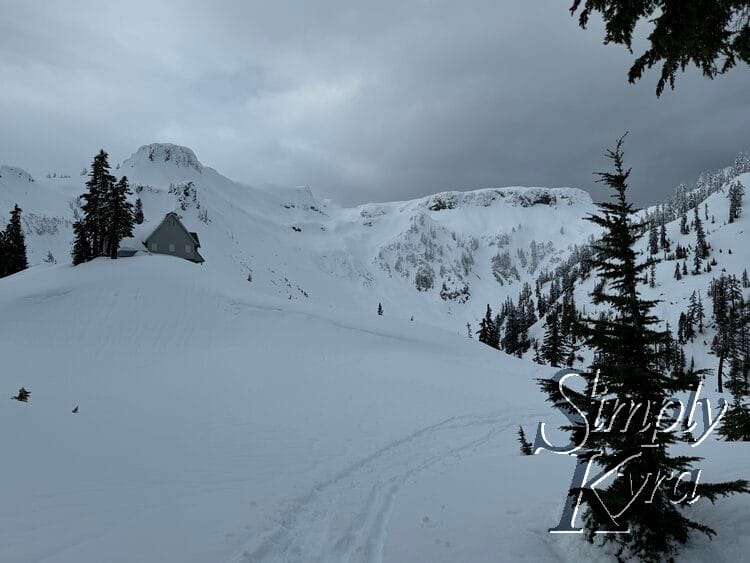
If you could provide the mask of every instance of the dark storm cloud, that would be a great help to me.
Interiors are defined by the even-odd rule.
[[[691,182],[700,171],[728,164],[739,151],[750,149],[749,72],[744,66],[712,82],[689,72],[679,78],[677,90],[655,99],[653,75],[633,87],[625,79],[632,56],[620,47],[601,45],[601,28],[580,31],[561,0],[449,2],[445,1],[187,2],[130,2],[107,6],[100,2],[37,2],[4,0],[0,30],[0,161],[29,168],[34,172],[76,170],[102,145],[119,161],[145,142],[166,141],[191,146],[202,161],[233,178],[249,182],[304,185],[346,203],[409,198],[443,190],[509,185],[578,186],[603,195],[593,184],[592,172],[606,166],[602,151],[628,129],[627,158],[633,168],[633,192],[640,204],[666,197],[677,182]]]

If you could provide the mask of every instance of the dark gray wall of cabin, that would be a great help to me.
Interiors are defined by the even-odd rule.
[[[148,239],[147,242],[148,250],[153,253],[172,255],[200,263],[202,259],[197,251],[194,240],[178,223],[174,217],[168,217],[162,223]]]

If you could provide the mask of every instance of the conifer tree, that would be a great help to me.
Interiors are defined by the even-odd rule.
[[[120,243],[123,238],[132,237],[134,224],[133,205],[126,199],[130,193],[127,177],[123,176],[117,184],[112,185],[105,195],[104,220],[106,226],[105,251],[112,259],[116,259]]]
[[[382,316],[384,312],[383,310],[382,303],[379,302],[377,310],[377,314],[380,316]]]
[[[740,216],[742,204],[742,198],[744,194],[744,189],[742,184],[738,181],[737,181],[730,185],[728,196],[730,202],[728,222],[733,223]]]
[[[679,262],[678,261],[675,265],[674,279],[679,280],[683,279],[682,278],[682,274],[681,274]]]
[[[21,222],[21,209],[16,204],[10,214],[10,220],[4,231],[0,235],[0,277],[3,277],[14,274],[28,268],[25,238]]]
[[[141,198],[139,196],[136,200],[134,210],[134,222],[139,225],[143,223],[144,217]]]
[[[694,221],[696,232],[696,251],[701,259],[706,259],[709,255],[709,247],[707,243],[701,219],[700,219],[697,206],[695,208]]]
[[[701,257],[702,253],[698,246],[695,247],[694,254],[693,266],[692,275],[699,275],[702,270],[702,262]]]
[[[666,227],[664,223],[662,223],[660,229],[660,244],[662,249],[665,253],[670,251],[670,243],[669,239],[667,235]]]
[[[689,229],[686,213],[683,213],[680,220],[680,233],[684,235],[689,234],[690,230]]]
[[[478,332],[478,340],[483,343],[494,348],[499,348],[499,341],[498,330],[492,316],[492,311],[490,306],[488,303],[485,316],[480,323],[480,328]]]
[[[616,477],[606,489],[573,489],[569,493],[577,498],[579,493],[586,508],[583,518],[585,537],[592,543],[597,536],[602,542],[613,542],[619,546],[618,558],[622,558],[625,549],[631,557],[644,561],[661,561],[672,558],[694,529],[712,536],[715,532],[709,526],[688,519],[678,508],[687,503],[685,498],[677,502],[661,487],[653,488],[653,494],[634,498],[632,483],[644,483],[658,475],[682,473],[700,458],[670,455],[669,447],[679,439],[676,433],[662,433],[653,437],[654,447],[642,447],[653,442],[639,430],[647,424],[656,424],[656,408],[644,413],[642,424],[629,425],[627,417],[617,416],[617,411],[599,412],[599,398],[593,391],[607,389],[607,396],[626,404],[662,405],[672,396],[690,391],[699,381],[695,372],[678,375],[663,372],[660,367],[667,359],[669,335],[655,327],[659,321],[652,312],[657,302],[641,298],[638,288],[649,262],[638,262],[634,248],[640,233],[639,226],[632,221],[633,207],[626,199],[627,181],[630,171],[624,169],[621,138],[615,149],[607,153],[614,164],[614,172],[599,173],[599,180],[614,190],[614,202],[598,203],[599,213],[588,217],[605,232],[594,246],[593,266],[608,289],[592,293],[593,303],[610,308],[612,314],[604,318],[586,319],[582,327],[587,346],[594,350],[594,360],[587,373],[582,374],[588,385],[585,393],[566,388],[570,403],[563,395],[555,379],[541,380],[541,386],[555,406],[572,415],[577,414],[571,402],[580,408],[590,430],[584,450],[577,452],[579,463],[594,460],[605,471],[625,470],[627,476]],[[711,500],[737,492],[750,492],[747,481],[715,484],[698,483],[695,492]],[[573,442],[581,444],[584,433],[583,421],[571,416],[571,423],[563,429],[573,432]],[[632,534],[594,534],[601,529],[628,529],[635,530]],[[598,419],[604,423],[602,427],[595,424]]]
[[[743,364],[743,358],[738,354],[733,358],[730,368],[729,378],[726,386],[732,396],[732,401],[723,419],[719,431],[728,441],[750,441],[750,407],[747,402],[750,389],[746,368]],[[743,356],[747,357],[746,350]]]
[[[659,250],[658,240],[658,234],[656,229],[656,225],[653,219],[652,219],[649,230],[649,238],[648,245],[650,254],[653,255],[657,254]]]
[[[527,456],[533,454],[532,446],[526,437],[522,426],[519,426],[518,435],[518,440],[520,444],[520,448],[521,454]]]
[[[85,223],[83,220],[79,220],[73,223],[74,240],[72,252],[72,261],[73,265],[78,265],[91,259],[92,250],[90,244],[90,237],[86,229]]]
[[[550,365],[554,367],[560,367],[564,364],[565,356],[561,334],[560,312],[558,306],[554,306],[548,312],[545,322],[545,333],[541,350],[542,358]]]
[[[73,264],[79,264],[105,254],[105,242],[108,236],[107,211],[107,204],[111,201],[115,178],[110,173],[110,167],[108,161],[108,155],[104,150],[100,150],[93,160],[86,185],[87,191],[80,197],[84,202],[81,207],[83,214],[79,227],[74,225],[74,231],[76,236],[73,249]]]

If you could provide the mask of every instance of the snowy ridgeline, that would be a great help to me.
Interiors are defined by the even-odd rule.
[[[537,307],[536,280],[544,296],[564,277],[573,281],[577,307],[593,312],[588,296],[596,280],[579,274],[586,245],[597,230],[580,219],[595,208],[581,191],[513,188],[441,194],[420,200],[344,208],[316,199],[310,190],[260,190],[234,183],[199,162],[188,148],[159,145],[144,147],[112,173],[127,174],[144,207],[146,233],[169,211],[177,211],[188,229],[199,233],[205,266],[155,254],[69,266],[70,229],[85,176],[35,178],[3,167],[0,179],[0,206],[23,206],[32,269],[0,280],[0,354],[4,360],[4,384],[9,396],[23,387],[31,392],[29,403],[0,401],[0,427],[5,428],[0,513],[0,561],[98,562],[401,561],[572,561],[609,559],[580,539],[547,534],[558,521],[576,460],[556,455],[520,456],[515,434],[521,424],[530,434],[540,420],[557,428],[564,419],[546,403],[534,380],[557,371],[548,366],[503,354],[466,337],[466,321],[476,327],[486,304],[515,299],[526,281],[532,291],[524,299]],[[708,282],[723,269],[738,274],[750,258],[742,243],[749,226],[747,213],[726,226],[727,195],[717,192],[707,199],[709,219],[703,222],[714,270],[674,279],[675,259],[657,264],[654,288],[644,284],[644,294],[662,299],[658,313],[675,328],[694,291],[701,290],[706,310],[705,330],[684,346],[697,363],[714,364]],[[748,500],[734,497],[713,506],[704,499],[688,509],[690,516],[719,530],[715,542],[697,535],[679,561],[738,561],[750,550]],[[738,478],[746,471],[748,447],[711,438],[698,451],[706,481]],[[679,216],[665,225],[672,247],[695,245],[695,230],[681,235]],[[529,337],[543,339],[544,317],[530,327]],[[58,264],[43,260],[51,252]]]
[[[226,275],[252,281],[252,292],[335,307],[374,311],[380,301],[388,314],[421,321],[457,332],[468,322],[474,323],[481,304],[516,295],[523,282],[531,281],[544,269],[553,268],[571,254],[571,249],[596,231],[580,219],[594,208],[588,193],[572,188],[505,188],[443,193],[413,201],[363,205],[351,210],[317,198],[309,189],[260,189],[235,183],[202,164],[190,149],[168,144],[145,145],[111,171],[117,176],[127,175],[136,198],[141,200],[146,221],[136,229],[136,239],[128,244],[136,248],[168,211],[176,211],[190,231],[198,232],[209,268]],[[73,175],[61,173],[34,178],[20,169],[4,167],[0,175],[0,211],[17,203],[23,208],[30,264],[68,263],[73,238],[72,223],[80,214],[79,200],[88,170]]]

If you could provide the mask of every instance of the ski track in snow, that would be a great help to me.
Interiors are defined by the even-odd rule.
[[[505,410],[497,413],[455,416],[418,430],[383,447],[343,469],[327,480],[317,484],[307,493],[288,502],[278,519],[276,527],[265,534],[249,540],[229,558],[228,563],[287,562],[309,561],[324,562],[334,561],[376,563],[382,562],[389,520],[398,491],[406,482],[417,474],[437,464],[460,460],[461,456],[487,444],[500,431],[510,429],[524,419],[539,416],[528,412],[521,413]]]

